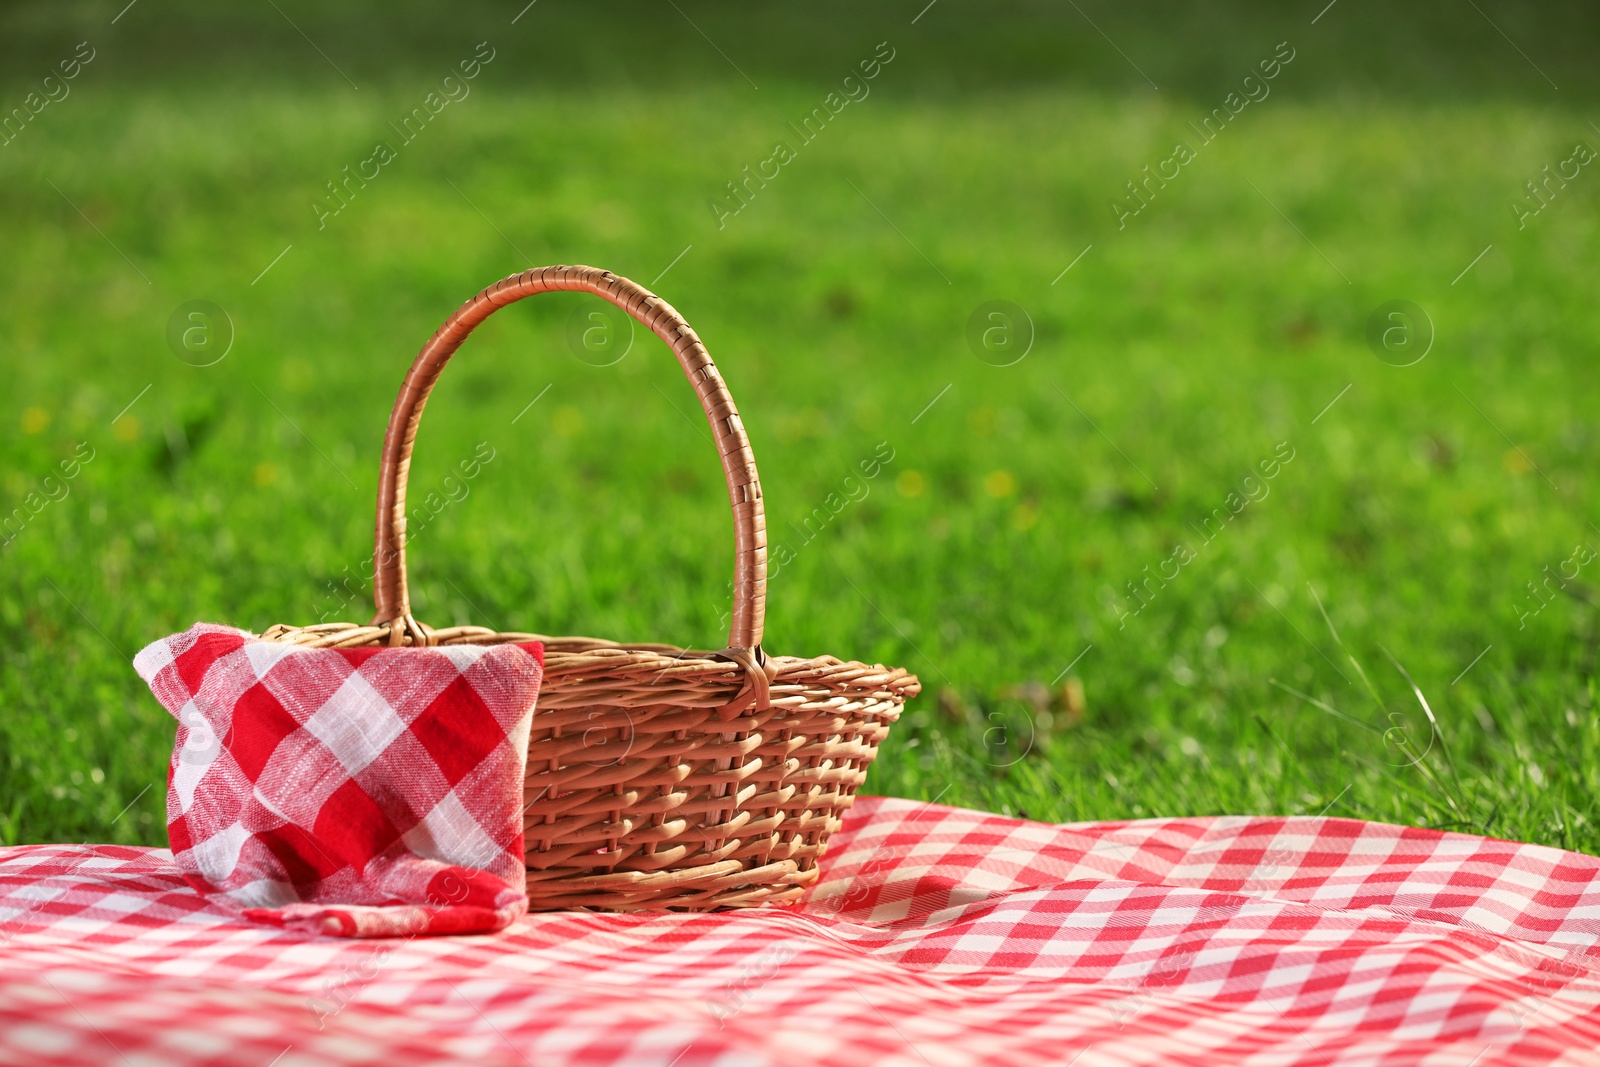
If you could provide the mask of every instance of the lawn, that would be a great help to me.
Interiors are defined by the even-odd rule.
[[[1456,829],[1600,852],[1599,519],[1599,170],[1581,158],[1600,146],[1595,15],[1578,7],[1313,5],[1212,8],[922,4],[756,10],[747,5],[466,6],[228,12],[118,2],[0,10],[0,103],[8,113],[35,92],[57,94],[0,149],[0,520],[12,517],[0,555],[0,841],[165,842],[162,785],[174,727],[128,664],[140,646],[192,623],[365,622],[378,448],[397,386],[416,349],[463,299],[502,276],[543,263],[594,263],[653,286],[696,326],[739,401],[763,477],[774,556],[766,648],[907,665],[925,684],[875,765],[867,790],[1061,821],[1191,814],[1328,814]],[[716,455],[668,349],[645,333],[597,352],[574,343],[600,303],[563,293],[500,312],[462,349],[427,411],[410,485],[439,511],[412,540],[413,601],[422,620],[720,647],[733,540]]]

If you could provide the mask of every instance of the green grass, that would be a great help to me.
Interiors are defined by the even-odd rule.
[[[629,7],[633,24],[543,2],[525,14],[472,6],[455,26],[408,8],[332,16],[285,7],[360,87],[355,91],[278,15],[228,15],[89,4],[0,13],[6,109],[85,36],[99,49],[73,89],[0,153],[0,516],[11,513],[83,441],[95,457],[0,553],[0,841],[163,841],[162,784],[173,727],[127,663],[139,646],[202,619],[246,626],[367,618],[370,604],[335,590],[370,554],[377,453],[398,380],[419,345],[467,295],[530,264],[596,263],[655,286],[698,329],[739,401],[763,475],[771,540],[795,553],[771,583],[767,649],[905,664],[925,683],[885,748],[868,789],[1057,820],[1225,813],[1322,813],[1443,827],[1600,852],[1600,723],[1595,712],[1600,561],[1528,618],[1527,586],[1600,539],[1595,502],[1600,171],[1589,165],[1521,232],[1507,204],[1580,141],[1600,147],[1591,14],[1487,9],[1561,92],[1475,14],[1419,8],[1403,22],[1351,0],[1327,13],[1235,6],[1207,16],[1087,9],[1159,93],[1071,9],[922,7],[784,14],[685,4],[730,64],[675,12]],[[496,315],[459,354],[428,409],[411,482],[418,497],[485,441],[495,458],[413,543],[413,602],[424,621],[719,645],[733,541],[718,465],[668,350],[647,335],[614,367],[581,363],[564,340],[578,296],[539,297]],[[319,232],[309,202],[486,38],[498,51],[478,80]],[[888,38],[898,52],[874,83],[720,230],[706,203]],[[1107,203],[1287,38],[1297,58],[1121,231]],[[1393,298],[1425,307],[1438,333],[1425,360],[1403,369],[1377,360],[1363,339],[1369,312]],[[199,298],[225,307],[238,335],[225,360],[203,369],[178,360],[164,338],[172,310]],[[1025,307],[1038,334],[1026,359],[1005,368],[979,361],[965,339],[970,315],[988,299]],[[810,542],[795,529],[883,444],[893,460]],[[1278,449],[1293,457],[1210,542],[1195,529]],[[1194,556],[1134,616],[1123,594],[1182,546]]]

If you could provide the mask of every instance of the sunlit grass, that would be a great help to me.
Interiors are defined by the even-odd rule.
[[[1600,180],[1587,173],[1522,232],[1505,203],[1587,128],[1562,112],[1519,104],[1263,101],[1121,230],[1107,203],[1192,118],[1192,104],[1027,87],[935,103],[893,94],[891,65],[872,98],[850,107],[722,228],[706,203],[816,101],[815,87],[772,81],[743,96],[716,87],[553,93],[485,85],[448,110],[321,230],[310,201],[410,104],[414,85],[341,94],[264,85],[238,95],[155,88],[126,99],[83,93],[29,131],[36,153],[0,155],[6,255],[0,258],[0,503],[29,517],[0,555],[0,841],[160,841],[170,723],[127,663],[142,644],[202,619],[248,626],[370,616],[360,569],[370,554],[377,451],[396,387],[415,350],[461,299],[529,264],[587,261],[656,285],[704,337],[740,404],[763,473],[771,541],[790,550],[771,587],[767,648],[905,664],[926,686],[885,748],[869,789],[1058,820],[1222,813],[1324,813],[1453,828],[1597,851],[1596,572],[1576,546],[1600,546],[1591,488],[1600,453],[1592,264]],[[483,446],[494,455],[414,541],[412,595],[421,619],[715,646],[727,607],[732,537],[717,461],[667,350],[642,330],[626,357],[606,368],[575,359],[565,339],[579,297],[547,297],[501,312],[463,349],[427,410],[411,485],[425,494]],[[1428,357],[1408,368],[1378,361],[1363,340],[1369,312],[1394,298],[1421,304],[1438,332]],[[205,368],[177,359],[164,338],[172,310],[197,298],[225,307],[238,336],[224,360]],[[1019,363],[978,359],[967,343],[969,316],[989,299],[1025,308],[1036,337]],[[44,481],[82,446],[94,452],[62,492]]]

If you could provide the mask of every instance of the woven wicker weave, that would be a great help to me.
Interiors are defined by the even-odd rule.
[[[528,892],[533,909],[705,909],[792,901],[816,878],[818,860],[904,702],[921,691],[918,680],[906,670],[824,658],[767,657],[761,650],[766,580],[764,508],[753,455],[732,399],[703,344],[674,308],[630,280],[587,266],[555,266],[523,272],[488,288],[459,308],[424,346],[405,379],[386,434],[379,485],[374,580],[376,611],[373,623],[271,627],[264,639],[315,647],[483,644],[540,639],[546,645],[546,674],[534,715],[525,785]],[[556,289],[595,293],[629,313],[669,344],[697,393],[717,439],[734,515],[736,560],[729,645],[719,652],[459,627],[432,629],[412,617],[405,580],[406,481],[414,439],[426,400],[447,361],[474,328],[496,309],[531,295]]]

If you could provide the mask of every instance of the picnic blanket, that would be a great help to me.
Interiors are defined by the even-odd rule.
[[[820,882],[798,906],[717,913],[527,914],[498,935],[353,941],[255,925],[193,892],[165,849],[54,844],[0,849],[0,1063],[174,1065],[432,1064],[705,1067],[1040,1065],[1432,1064],[1600,1064],[1600,860],[1551,848],[1335,818],[1186,818],[1052,825],[903,800],[862,798],[829,848]]]

